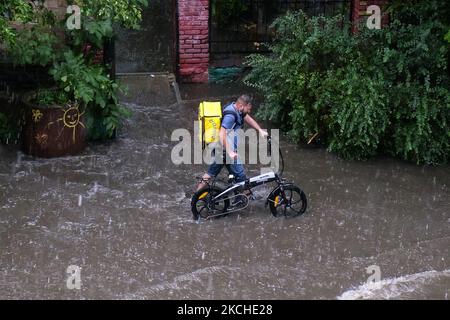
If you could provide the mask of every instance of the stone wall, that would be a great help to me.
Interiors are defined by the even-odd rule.
[[[63,18],[66,13],[67,8],[67,4],[66,0],[46,0],[45,2],[45,6],[55,13],[58,18]]]
[[[136,73],[165,72],[176,73],[176,41],[178,41],[176,34],[176,2],[171,0],[150,0],[149,5],[143,12],[143,18],[140,30],[131,30],[123,28],[117,28],[117,35],[115,43],[115,51],[116,73]]]

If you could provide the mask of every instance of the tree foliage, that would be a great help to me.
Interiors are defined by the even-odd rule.
[[[37,98],[50,104],[63,100],[82,103],[87,109],[89,134],[92,139],[112,137],[122,118],[131,114],[118,101],[119,84],[109,78],[107,69],[96,62],[98,50],[102,50],[105,43],[114,36],[114,23],[130,28],[139,28],[143,8],[148,5],[148,0],[69,0],[68,5],[78,5],[81,9],[81,29],[68,30],[65,19],[58,20],[55,15],[44,6],[45,1],[36,1],[32,7],[27,0],[10,0],[9,2],[0,4],[0,8],[4,12],[0,19],[0,41],[6,48],[7,56],[14,64],[22,66],[31,65],[40,65],[48,69],[55,82],[55,88],[41,91]],[[13,28],[12,23],[21,24],[19,28]],[[99,121],[101,125],[89,126],[89,125]]]

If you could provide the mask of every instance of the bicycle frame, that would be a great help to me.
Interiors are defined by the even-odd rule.
[[[244,181],[237,183],[231,185],[218,195],[211,199],[211,201],[215,201],[223,196],[232,192],[243,188],[249,190],[256,187],[264,184],[273,182],[277,182],[278,186],[270,193],[272,193],[284,183],[284,182],[279,175],[273,172],[268,173],[264,174],[251,178],[247,179]]]

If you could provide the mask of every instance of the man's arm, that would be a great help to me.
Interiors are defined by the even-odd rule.
[[[221,142],[224,149],[232,159],[236,157],[237,155],[234,151],[232,147],[231,148],[227,140],[227,129],[226,129],[223,127],[221,127],[219,133],[220,142]]]
[[[246,115],[244,118],[244,121],[251,127],[257,130],[260,134],[263,137],[268,135],[267,131],[263,130],[259,125],[250,115]]]

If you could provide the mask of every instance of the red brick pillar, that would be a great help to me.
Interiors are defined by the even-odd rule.
[[[372,5],[377,5],[381,8],[382,20],[382,26],[388,25],[389,21],[389,16],[385,12],[385,10],[390,1],[391,0],[353,0],[353,10],[352,14],[353,32],[355,32],[358,30],[358,26],[362,18],[364,23],[369,15],[367,12],[367,8]]]
[[[180,77],[183,82],[195,82],[199,83],[208,82],[209,50],[209,0],[178,0],[179,22],[179,71]]]

